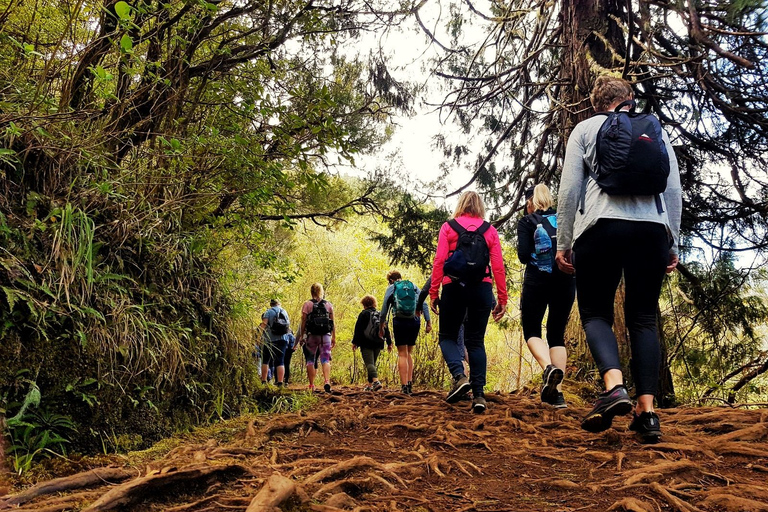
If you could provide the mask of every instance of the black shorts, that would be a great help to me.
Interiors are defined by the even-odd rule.
[[[394,342],[396,346],[415,346],[420,327],[420,321],[419,317],[407,318],[401,318],[395,317],[393,320],[393,326]]]

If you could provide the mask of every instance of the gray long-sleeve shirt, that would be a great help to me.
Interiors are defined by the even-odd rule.
[[[596,165],[596,139],[600,128],[605,120],[605,116],[595,116],[576,125],[568,140],[559,191],[557,212],[558,227],[557,250],[571,250],[574,241],[601,218],[656,222],[666,226],[671,241],[670,254],[677,254],[682,207],[682,196],[679,171],[675,154],[666,132],[662,131],[670,161],[670,172],[667,182],[667,187],[662,197],[665,212],[659,213],[654,196],[613,196],[603,192],[595,181],[587,176],[586,169],[594,169]],[[587,179],[586,194],[583,214],[579,210],[582,187],[584,179]]]

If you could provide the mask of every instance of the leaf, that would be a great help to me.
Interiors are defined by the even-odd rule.
[[[115,12],[119,18],[124,19],[130,19],[131,15],[131,11],[132,9],[130,5],[126,2],[121,0],[115,4]]]
[[[133,48],[133,42],[131,38],[128,34],[124,34],[120,40],[120,46],[124,53],[131,53]]]
[[[6,287],[2,287],[3,292],[4,291],[9,308],[10,311],[12,311],[17,299],[17,295],[14,290]]]

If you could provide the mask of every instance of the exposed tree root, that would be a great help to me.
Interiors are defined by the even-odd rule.
[[[474,510],[478,512],[535,510],[647,512],[741,512],[749,510],[767,512],[768,485],[759,484],[768,470],[768,411],[717,408],[664,410],[662,417],[665,443],[643,446],[621,425],[598,436],[581,430],[578,424],[586,411],[575,407],[558,412],[522,395],[490,395],[488,412],[476,417],[463,405],[445,405],[442,394],[425,392],[413,397],[366,393],[346,393],[342,390],[331,398],[320,394],[323,403],[310,414],[291,414],[250,421],[232,441],[182,445],[146,465],[145,476],[111,488],[99,479],[88,486],[100,488],[78,492],[66,488],[56,497],[29,494],[57,481],[40,484],[16,495],[0,498],[0,504],[19,496],[30,502],[19,511],[65,512],[94,501],[87,510],[127,509],[172,512],[224,512],[295,510],[378,512],[421,510],[427,512]]]
[[[680,512],[701,512],[701,510],[674,496],[666,489],[659,484],[654,482],[649,487],[662,497],[676,510]]]
[[[213,480],[230,478],[248,473],[247,469],[239,465],[215,466],[200,465],[183,468],[180,470],[150,475],[138,478],[114,488],[105,494],[90,506],[86,508],[83,512],[97,512],[129,506],[148,497],[155,498],[169,492],[178,491],[180,485],[185,487],[210,483]]]
[[[277,507],[293,496],[296,491],[296,484],[291,480],[283,476],[278,473],[274,473],[267,481],[248,506],[245,512],[280,512]]]
[[[768,504],[730,494],[711,494],[704,500],[702,504],[717,510],[725,512],[768,512]]]
[[[649,504],[633,498],[625,498],[619,501],[618,501],[611,506],[607,511],[632,512],[655,512],[655,509]]]
[[[136,474],[136,472],[120,468],[107,467],[105,468],[98,468],[73,475],[54,479],[36,485],[17,494],[0,498],[0,510],[25,503],[39,496],[110,483],[120,482]]]

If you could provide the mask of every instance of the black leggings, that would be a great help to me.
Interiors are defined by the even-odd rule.
[[[522,290],[520,306],[524,337],[526,341],[533,337],[542,338],[542,322],[546,309],[550,308],[547,320],[547,334],[546,341],[550,347],[564,347],[564,335],[574,300],[576,291],[575,280],[570,276],[558,272],[539,279],[535,282],[524,282]],[[536,269],[530,269],[536,272],[541,272]]]
[[[611,219],[601,219],[577,239],[573,248],[579,311],[589,347],[602,375],[610,369],[621,369],[616,337],[612,331],[615,294],[623,273],[625,284],[625,316],[631,344],[632,370],[638,395],[657,393],[660,367],[660,351],[656,319],[659,295],[669,257],[669,240],[665,226],[658,223]]]

